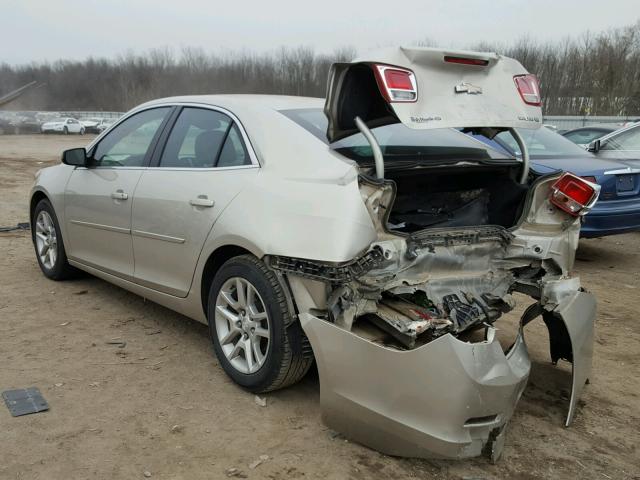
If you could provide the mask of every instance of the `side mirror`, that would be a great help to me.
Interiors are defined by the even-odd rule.
[[[588,145],[587,150],[590,152],[597,153],[601,148],[601,143],[600,139],[597,139],[593,141]]]
[[[62,163],[73,166],[79,166],[84,167],[88,166],[88,161],[87,154],[85,148],[75,148],[73,149],[65,150],[62,155]]]

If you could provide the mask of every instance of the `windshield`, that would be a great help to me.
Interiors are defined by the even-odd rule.
[[[371,129],[381,147],[386,162],[402,161],[437,160],[496,160],[511,159],[512,157],[490,147],[453,129],[414,130],[400,123]],[[286,116],[324,142],[328,144],[326,136],[327,126],[327,119],[322,110],[323,109],[297,109],[280,111]],[[373,162],[373,157],[370,145],[362,134],[359,133],[330,144],[331,148],[348,157],[359,162],[368,163]]]
[[[533,159],[548,159],[584,157],[590,155],[586,150],[575,144],[561,135],[551,131],[545,127],[535,130],[518,129],[518,131],[524,139],[527,145],[530,157]],[[511,154],[521,155],[520,150],[514,138],[507,130],[498,134],[492,141],[478,135],[478,138],[490,144],[494,142]]]
[[[54,122],[58,123],[65,122],[66,120],[66,118],[60,117],[56,117],[48,121],[50,122]]]

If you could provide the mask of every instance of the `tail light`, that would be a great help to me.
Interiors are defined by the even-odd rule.
[[[488,60],[482,59],[462,57],[450,56],[444,56],[444,61],[448,63],[453,63],[458,64],[478,66],[486,66],[490,63]]]
[[[522,99],[526,104],[534,106],[541,106],[541,96],[538,81],[536,76],[531,74],[526,74],[524,75],[518,75],[514,76],[514,81]]]
[[[574,216],[585,215],[593,205],[597,199],[600,189],[599,185],[593,183],[569,173],[565,173],[551,186],[551,203],[566,212]]]
[[[392,66],[376,64],[373,67],[377,83],[381,93],[387,102],[416,102],[418,97],[417,85],[414,73],[410,70]]]

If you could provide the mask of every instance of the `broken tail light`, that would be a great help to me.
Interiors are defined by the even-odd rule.
[[[388,65],[374,64],[373,68],[376,80],[381,93],[387,102],[416,102],[418,97],[417,85],[414,73],[410,70]]]
[[[600,187],[586,180],[569,173],[565,173],[551,186],[551,203],[566,212],[574,216],[585,215],[593,205],[597,199]]]
[[[513,77],[519,93],[523,101],[528,105],[537,106],[541,106],[541,96],[538,81],[536,76],[532,74],[526,74],[522,75],[517,75]]]

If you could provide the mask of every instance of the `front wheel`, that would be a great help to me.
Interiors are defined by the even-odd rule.
[[[48,200],[43,199],[36,206],[31,223],[33,241],[38,263],[44,275],[49,278],[55,280],[63,280],[72,277],[77,270],[68,263],[60,229],[53,207]]]
[[[68,135],[69,132],[67,127],[65,126],[63,129],[63,133],[64,135]]]
[[[210,332],[216,355],[226,373],[238,384],[255,393],[271,391],[288,386],[300,380],[307,372],[313,362],[313,355],[307,338],[298,321],[293,318],[281,283],[274,273],[262,262],[252,255],[242,255],[228,260],[215,275],[209,291],[208,318]]]
[[[81,128],[79,132],[79,135],[84,135],[85,133],[85,129],[83,128]]]

